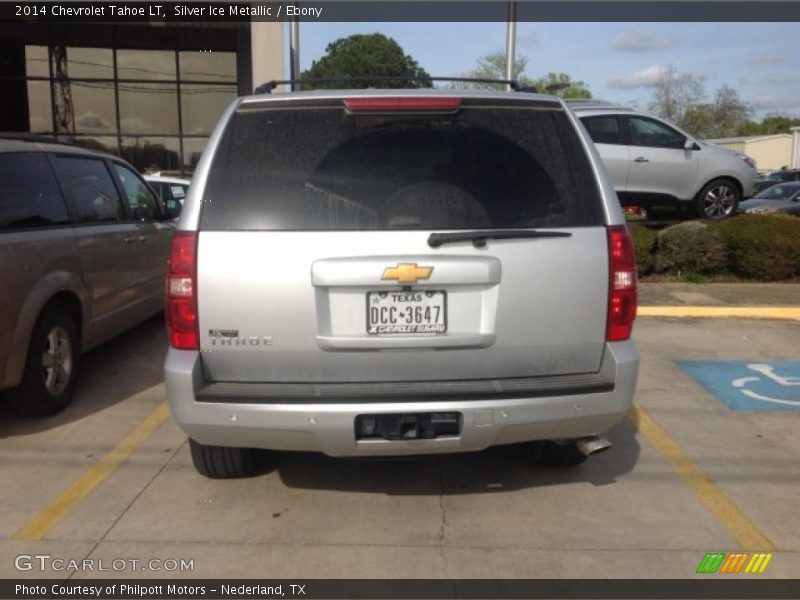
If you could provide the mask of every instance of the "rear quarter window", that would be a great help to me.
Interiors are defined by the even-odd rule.
[[[602,224],[602,205],[592,170],[572,124],[561,110],[469,107],[454,115],[383,115],[351,114],[340,105],[322,108],[244,109],[233,115],[217,149],[203,196],[200,228],[215,230],[395,230],[588,226]]]
[[[29,228],[61,225],[69,223],[68,213],[54,174],[44,154],[34,152],[0,153],[0,230],[15,230]]]

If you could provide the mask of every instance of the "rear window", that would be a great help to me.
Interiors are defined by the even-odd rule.
[[[463,108],[457,115],[383,115],[349,114],[339,105],[331,108],[247,109],[234,114],[219,144],[203,196],[201,229],[216,230],[394,230],[589,226],[602,224],[602,210],[598,188],[583,148],[565,112],[516,108]]]

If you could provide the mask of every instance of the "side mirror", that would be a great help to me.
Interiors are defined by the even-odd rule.
[[[173,220],[178,218],[181,214],[182,206],[180,202],[173,199],[165,202],[165,220]]]
[[[701,146],[694,141],[695,140],[687,139],[684,145],[684,150],[687,151],[697,151],[701,150]]]

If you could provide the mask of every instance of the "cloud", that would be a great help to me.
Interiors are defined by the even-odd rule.
[[[530,32],[517,37],[517,42],[521,47],[530,48],[541,47],[541,39],[539,35],[534,32]]]
[[[757,110],[770,110],[789,109],[800,108],[800,97],[788,97],[776,95],[764,94],[750,98],[750,104]]]
[[[111,123],[102,116],[93,110],[90,109],[85,112],[76,118],[76,123],[79,127],[79,131],[104,132],[110,132],[112,129]]]
[[[752,64],[764,66],[765,65],[774,65],[783,64],[786,60],[786,55],[782,53],[774,52],[776,53],[765,53],[752,58],[751,61]]]
[[[668,70],[660,65],[653,65],[644,69],[635,72],[629,75],[613,78],[607,82],[608,87],[614,89],[630,89],[654,87],[660,78]]]
[[[785,85],[794,82],[796,78],[786,75],[767,75],[765,76],[753,78],[749,77],[742,77],[738,80],[740,85],[778,86]]]
[[[661,37],[642,30],[629,30],[617,34],[612,40],[611,45],[613,49],[628,52],[645,52],[669,47],[675,45],[675,40],[671,38]]]

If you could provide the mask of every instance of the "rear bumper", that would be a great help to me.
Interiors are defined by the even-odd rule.
[[[449,395],[445,398],[406,401],[396,396],[386,401],[355,402],[346,398],[335,401],[265,403],[218,397],[218,401],[198,401],[197,395],[206,387],[198,352],[169,349],[165,367],[165,380],[174,420],[185,433],[200,443],[211,445],[302,451],[318,451],[333,456],[407,455],[481,450],[490,446],[543,439],[570,439],[603,433],[624,417],[632,403],[638,372],[639,357],[632,341],[608,343],[599,374],[614,385],[601,392],[578,387],[573,394],[561,387],[556,395],[532,392],[529,396],[471,399]],[[424,440],[356,440],[354,422],[357,414],[426,413],[431,412],[459,412],[463,417],[461,435]]]

